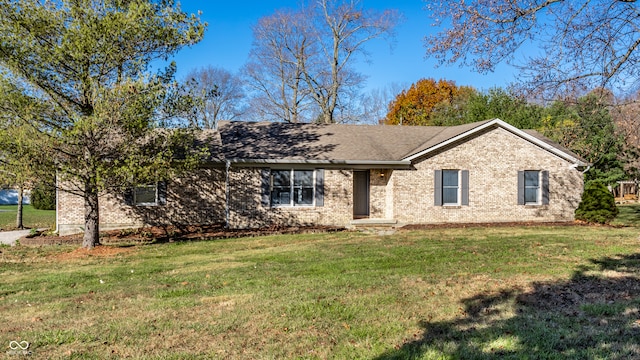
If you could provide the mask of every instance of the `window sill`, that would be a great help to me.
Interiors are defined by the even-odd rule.
[[[460,209],[464,207],[458,204],[443,204],[442,207],[448,209]]]
[[[288,205],[273,205],[269,207],[272,208],[276,208],[283,209],[281,208],[288,209],[303,209],[316,208],[316,206],[314,205],[298,205],[294,206]]]

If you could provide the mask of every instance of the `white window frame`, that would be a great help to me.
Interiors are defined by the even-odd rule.
[[[294,169],[271,169],[270,180],[269,199],[271,207],[316,207],[316,169]],[[312,200],[310,204],[296,204],[294,200],[294,196],[295,171],[311,171],[312,173],[311,187],[312,191]],[[273,173],[277,171],[289,171],[290,175],[289,194],[289,204],[274,204],[273,202],[272,195],[274,187],[274,178]]]
[[[442,184],[441,188],[442,198],[442,206],[461,206],[461,169],[442,169]],[[457,172],[457,182],[456,186],[446,185],[444,184],[445,172]],[[453,189],[454,187],[456,190],[456,203],[451,203],[445,202],[445,189]]]
[[[133,205],[138,206],[157,206],[159,203],[158,184],[157,182],[155,183],[135,186],[133,190]],[[149,190],[147,189],[153,188],[155,193],[153,202],[139,202],[138,199],[138,190],[144,189]]]
[[[523,187],[524,195],[524,205],[540,205],[542,202],[542,193],[541,195],[542,189],[542,180],[541,176],[542,172],[539,170],[524,170],[524,189]],[[527,173],[537,173],[537,186],[527,185]],[[532,190],[530,189],[535,189],[536,193],[536,202],[527,201],[527,190]]]

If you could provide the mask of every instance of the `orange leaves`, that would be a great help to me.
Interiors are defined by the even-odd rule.
[[[459,87],[452,81],[446,80],[422,79],[412,85],[409,89],[400,93],[396,97],[389,105],[389,111],[385,120],[385,124],[416,125],[432,125],[430,118],[431,114],[436,106],[443,103],[451,103],[454,97],[461,92],[471,90],[467,87]]]

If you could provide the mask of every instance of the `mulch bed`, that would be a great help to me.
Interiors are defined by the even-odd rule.
[[[226,229],[222,223],[217,225],[146,227],[135,229],[126,229],[101,232],[100,236],[101,244],[109,245],[128,244],[144,244],[162,242],[250,237],[280,234],[319,233],[345,231],[344,227],[326,226],[304,226],[294,227],[276,226],[254,229]],[[512,222],[490,223],[460,223],[438,224],[414,224],[402,226],[397,230],[419,230],[478,227],[509,227],[532,226],[594,226],[593,224],[577,221],[571,222]],[[82,234],[63,236],[47,236],[42,234],[20,238],[20,245],[45,245],[82,244]]]
[[[133,244],[145,244],[163,242],[215,239],[221,239],[245,237],[252,237],[281,234],[322,233],[344,231],[343,227],[325,226],[311,226],[289,227],[276,226],[254,229],[226,229],[222,223],[217,225],[189,226],[145,227],[141,228],[105,231],[100,233],[100,243],[104,245]],[[77,234],[65,236],[57,236],[38,234],[20,239],[20,245],[81,245],[83,234]]]
[[[565,222],[507,222],[485,223],[456,223],[434,224],[414,224],[406,225],[401,228],[403,230],[418,230],[446,228],[459,228],[482,227],[519,227],[526,226],[524,227],[545,226],[611,226],[609,225],[596,225],[581,221],[567,221]]]

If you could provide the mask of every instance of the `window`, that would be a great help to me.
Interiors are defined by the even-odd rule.
[[[164,205],[166,202],[166,181],[159,181],[159,182],[150,184],[140,185],[127,189],[124,194],[125,203],[129,205],[142,206],[149,206]]]
[[[434,204],[437,206],[465,206],[469,205],[469,170],[435,170],[434,189]]]
[[[150,184],[148,185],[135,186],[133,194],[134,198],[134,205],[157,205],[158,201],[157,196],[157,184]]]
[[[539,171],[524,171],[524,188],[525,204],[539,204],[540,185],[539,176]]]
[[[271,206],[314,206],[314,198],[316,201],[316,205],[319,206],[317,198],[320,193],[316,194],[319,183],[321,186],[321,179],[317,177],[316,171],[312,170],[271,170],[270,181],[270,202]]]
[[[459,176],[459,170],[442,170],[442,189],[443,205],[458,205],[459,184],[458,180]]]
[[[548,171],[532,170],[518,171],[518,205],[549,205],[549,175]]]

